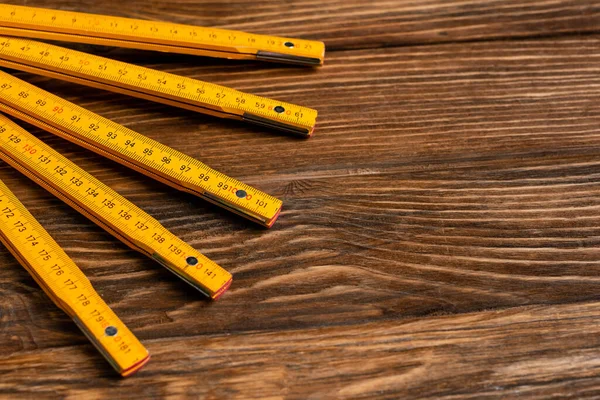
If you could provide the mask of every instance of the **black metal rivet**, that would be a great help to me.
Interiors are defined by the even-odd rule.
[[[293,48],[294,47],[294,43],[287,41],[289,42],[285,42],[284,45],[289,48]]]
[[[282,106],[276,106],[275,108],[274,106],[274,111],[278,113],[283,113],[285,110],[286,109]]]
[[[198,260],[197,258],[193,256],[190,256],[186,258],[186,260],[187,264],[191,266],[196,266],[194,265],[198,264]]]
[[[116,327],[112,326],[108,326],[105,330],[105,334],[108,336],[112,336],[111,337],[116,335],[118,331]]]
[[[235,193],[238,198],[243,198],[247,196],[247,192],[243,190],[239,189],[241,190],[237,190],[236,193]]]

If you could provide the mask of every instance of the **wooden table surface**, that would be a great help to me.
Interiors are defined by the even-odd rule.
[[[600,389],[600,2],[592,0],[490,0],[260,1],[119,1],[21,0],[13,3],[228,28],[326,41],[326,66],[314,69],[85,46],[87,51],[315,108],[320,112],[314,138],[305,140],[141,100],[23,73],[16,75],[201,160],[216,169],[282,198],[284,212],[272,230],[264,229],[187,194],[183,194],[27,124],[31,131],[162,222],[165,226],[234,274],[232,289],[217,302],[210,303],[162,267],[132,250],[5,164],[0,165],[0,176],[82,269],[109,304],[150,350],[153,360],[135,376],[121,380],[66,315],[55,306],[5,248],[0,249],[0,390],[3,398],[138,398],[271,399],[599,398]]]

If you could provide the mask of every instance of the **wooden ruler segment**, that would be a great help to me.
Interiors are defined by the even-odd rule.
[[[55,303],[71,317],[121,376],[127,376],[138,370],[148,362],[150,356],[147,350],[101,298],[83,273],[9,189],[0,180],[0,240],[27,270]],[[1,120],[2,129],[6,129],[7,121]],[[2,133],[3,138],[8,130]]]
[[[249,94],[226,87],[114,60],[27,39],[0,37],[0,66],[8,67],[129,95],[220,117],[244,121],[308,138],[312,133],[316,123],[317,111],[309,108]]]
[[[208,27],[202,27],[164,22],[142,20],[58,10],[0,4],[0,34],[24,37],[65,41],[152,50],[235,59],[253,59],[311,66],[323,65],[325,47],[322,42],[290,38],[276,37]]]
[[[159,222],[72,162],[4,116],[0,115],[0,158],[58,197],[132,248],[156,260],[200,291],[215,300],[231,285],[231,274],[197,251],[162,226]]]
[[[180,190],[189,192],[265,226],[270,227],[277,220],[283,202],[276,198],[212,169],[199,161],[171,148],[32,85],[0,70],[0,110],[51,132],[129,167]]]

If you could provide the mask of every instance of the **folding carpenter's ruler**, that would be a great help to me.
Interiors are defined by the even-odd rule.
[[[128,376],[142,367],[149,359],[149,353],[145,348],[102,299],[94,289],[89,281],[77,266],[6,186],[0,180],[0,240],[27,270],[53,301],[70,316],[121,376]],[[0,122],[2,129],[6,129],[7,122],[4,120]]]
[[[163,22],[141,20],[75,12],[9,5],[0,5],[0,34],[4,35],[103,45],[236,59],[254,59],[290,63],[299,65],[316,66],[323,64],[325,47],[322,42],[253,34],[237,31],[186,25]]]
[[[280,200],[212,169],[199,161],[147,137],[8,74],[0,71],[0,111],[23,120],[80,145],[178,189],[197,195],[207,200],[265,226],[270,227],[276,220],[283,204]]]
[[[224,118],[239,120],[309,138],[316,124],[317,111],[309,108],[249,94],[226,87],[85,53],[36,41],[16,38],[0,37],[0,66],[21,70],[125,94]]]
[[[132,248],[156,260],[207,296],[216,299],[229,287],[232,278],[230,274],[169,231],[156,220],[68,159],[6,117],[0,115],[0,158],[78,211],[123,242]]]
[[[130,247],[154,259],[207,296],[216,299],[226,291],[232,280],[231,274],[197,251],[169,231],[153,218],[43,142],[0,114],[0,158],[78,211]],[[140,369],[149,359],[148,352],[96,293],[87,279],[77,267],[8,189],[0,181],[0,239],[9,249],[59,307],[72,317],[77,324],[111,364],[121,375],[126,376]]]
[[[233,89],[18,37],[47,39],[238,59],[253,59],[316,66],[323,64],[324,46],[321,42],[273,37],[219,29],[0,4],[0,42],[0,66],[25,71],[130,95],[221,117],[241,120],[307,137],[312,134],[317,115],[315,110],[237,91]],[[0,111],[44,129],[178,189],[194,194],[267,227],[274,223],[281,209],[280,200],[212,169],[197,160],[6,73],[0,71]],[[232,275],[181,240],[146,213],[6,117],[0,115],[0,158],[55,195],[132,248],[154,259],[209,297],[216,299],[231,285]],[[126,376],[140,368],[149,358],[148,352],[102,300],[82,273],[4,185],[0,181],[0,238],[54,301],[70,315],[119,373]]]

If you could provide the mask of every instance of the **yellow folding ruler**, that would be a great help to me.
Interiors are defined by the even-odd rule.
[[[142,367],[149,359],[149,353],[145,348],[102,299],[94,289],[89,281],[77,266],[4,184],[0,180],[0,240],[26,269],[54,302],[70,316],[121,376],[128,376]],[[6,120],[1,120],[2,129],[6,129]]]
[[[197,251],[169,231],[153,218],[69,160],[7,118],[0,114],[0,158],[103,228],[130,247],[154,259],[204,294],[215,300],[228,289],[232,280],[231,274]],[[120,374],[126,376],[141,368],[149,359],[148,352],[102,300],[84,275],[4,185],[0,183],[0,239],[9,249],[59,307],[69,314],[88,337]]]
[[[6,117],[0,115],[0,158],[87,217],[130,247],[156,260],[204,294],[214,299],[218,298],[229,286],[232,279],[231,274],[197,251],[162,226],[159,222],[40,140],[17,125]]]
[[[0,34],[11,37],[0,37],[0,66],[21,70],[130,95],[225,118],[236,119],[308,137],[314,130],[317,112],[308,108],[248,94],[233,89],[18,37],[58,40],[238,59],[253,59],[315,66],[323,64],[324,46],[321,42],[275,37],[218,29],[0,4]],[[197,160],[4,72],[0,72],[0,111],[44,129],[180,190],[194,194],[267,227],[274,223],[282,209],[280,200],[212,169]],[[156,260],[203,293],[215,300],[231,285],[231,274],[178,238],[149,215],[4,116],[0,115],[0,158],[55,195],[132,248]],[[127,375],[140,368],[148,360],[148,353],[133,335],[102,301],[83,274],[8,190],[0,183],[0,207],[6,206],[8,211],[0,210],[0,238],[56,303],[68,313],[122,375]]]
[[[239,120],[309,138],[316,124],[317,111],[309,108],[245,93],[230,88],[122,62],[36,41],[16,38],[0,37],[0,66],[21,70],[129,95],[224,118]]]
[[[82,146],[180,190],[194,194],[227,209],[268,227],[274,223],[281,209],[282,201],[212,169],[199,161],[127,128],[6,73],[0,71],[0,111],[14,116]]]
[[[301,65],[316,66],[323,64],[325,47],[322,42],[253,34],[237,31],[117,17],[11,5],[0,5],[0,34],[6,35],[123,47],[235,59],[254,59],[289,63]]]

